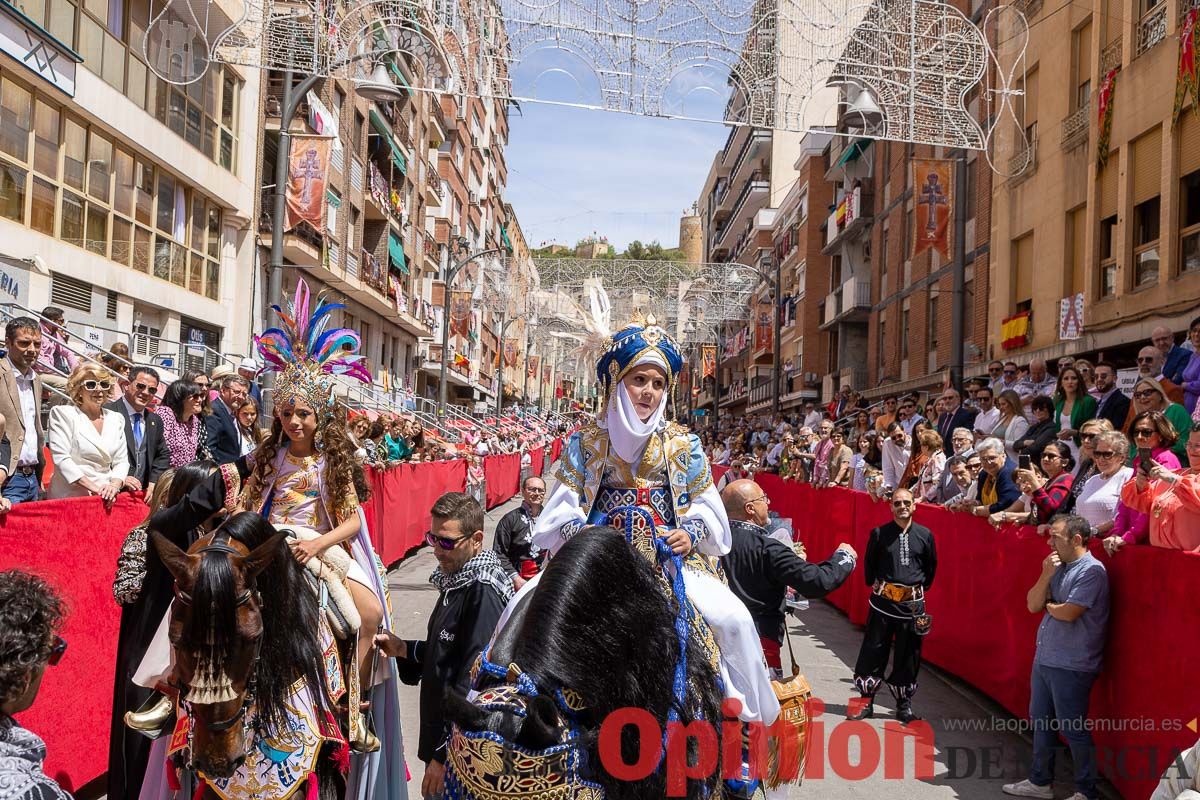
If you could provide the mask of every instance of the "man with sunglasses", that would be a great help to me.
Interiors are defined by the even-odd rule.
[[[432,529],[425,537],[439,565],[430,578],[440,593],[429,620],[426,640],[403,640],[388,632],[379,634],[374,641],[383,653],[396,659],[400,679],[410,685],[420,685],[420,717],[418,757],[425,765],[421,797],[441,797],[444,790],[445,763],[449,724],[444,715],[444,697],[448,689],[464,696],[470,690],[470,670],[491,637],[513,592],[512,581],[494,551],[483,547],[484,510],[477,500],[464,493],[452,492],[442,495],[431,508]]]
[[[885,680],[889,652],[893,653],[892,668],[885,681],[897,704],[896,718],[905,724],[921,718],[912,709],[912,698],[917,688],[917,676],[920,668],[922,637],[929,631],[930,619],[925,610],[925,594],[932,586],[937,564],[933,532],[913,521],[914,495],[902,487],[893,492],[891,502],[893,521],[870,531],[864,559],[864,578],[872,592],[865,636],[855,665],[854,684],[861,697],[859,701],[850,703],[847,719],[858,720],[874,717],[874,696]]]
[[[42,771],[47,748],[40,737],[20,725],[14,717],[32,706],[36,698],[46,669],[59,663],[66,649],[66,642],[56,633],[63,621],[64,609],[61,600],[45,582],[30,573],[13,570],[0,573],[0,664],[5,666],[0,672],[0,796],[22,800],[70,800],[70,796]]]
[[[754,622],[773,681],[783,679],[781,644],[785,632],[784,601],[789,586],[807,599],[819,599],[841,586],[853,571],[858,556],[851,545],[842,542],[829,560],[819,564],[809,563],[802,555],[769,534],[769,499],[759,485],[751,480],[735,480],[722,491],[722,501],[730,521],[732,537],[730,552],[721,558],[731,591],[746,605]]]
[[[537,476],[529,476],[524,479],[521,490],[523,501],[519,507],[508,512],[497,525],[492,546],[503,567],[512,579],[514,591],[518,591],[526,582],[540,571],[546,554],[532,542],[532,525],[542,511],[546,493],[546,485],[543,479]]]
[[[1097,403],[1096,419],[1107,419],[1117,431],[1124,426],[1129,414],[1132,399],[1118,389],[1116,381],[1117,373],[1115,366],[1106,362],[1100,362],[1093,368],[1095,394]]]
[[[162,473],[170,468],[170,451],[163,435],[161,417],[149,411],[147,406],[157,393],[159,382],[158,372],[147,366],[135,366],[131,369],[129,381],[125,386],[122,397],[105,405],[105,408],[121,414],[125,421],[126,444],[130,467],[129,475],[125,480],[125,486],[132,491],[144,491],[147,497],[152,495],[155,482]]]

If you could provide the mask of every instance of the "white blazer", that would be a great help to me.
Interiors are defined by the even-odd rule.
[[[60,405],[51,409],[47,430],[47,442],[54,464],[54,471],[49,490],[50,499],[86,496],[88,491],[74,482],[85,477],[97,482],[123,480],[128,476],[129,468],[124,418],[119,412],[103,409],[102,432],[98,433],[91,420],[79,409],[73,405]]]

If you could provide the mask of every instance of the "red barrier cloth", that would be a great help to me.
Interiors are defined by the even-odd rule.
[[[723,475],[728,471],[729,467],[721,465],[712,465],[711,467],[712,477],[714,484],[718,483]]]
[[[429,511],[442,494],[453,491],[465,491],[467,466],[464,460],[413,464],[403,463],[385,470],[367,469],[372,485],[372,496],[364,507],[374,546],[384,564],[390,565],[400,560],[412,549],[422,544],[424,535],[430,529],[431,519]]]
[[[564,445],[564,440],[561,438],[555,438],[551,444],[551,463],[558,461],[561,455],[562,449]]]
[[[530,451],[531,463],[531,475],[542,477],[545,467],[545,447],[534,449]]]
[[[484,460],[484,470],[486,486],[486,505],[489,510],[506,501],[518,493],[520,480],[520,453],[487,456]]]
[[[111,592],[119,552],[126,533],[144,520],[149,510],[140,500],[123,492],[109,512],[98,497],[20,504],[0,519],[0,571],[16,568],[29,571],[46,580],[64,598],[67,614],[61,634],[69,646],[60,664],[47,668],[34,706],[19,715],[20,723],[43,738],[48,747],[45,771],[70,792],[105,773],[108,760],[108,737],[120,612]]]
[[[1148,546],[1127,546],[1113,559],[1094,541],[1092,551],[1107,567],[1110,583],[1111,609],[1103,670],[1091,696],[1090,715],[1094,722],[1100,769],[1127,798],[1147,798],[1175,752],[1191,746],[1197,737],[1186,725],[1195,715],[1196,693],[1186,677],[1200,658],[1200,604],[1194,602],[1194,587],[1200,584],[1200,556]],[[926,603],[934,624],[922,647],[925,659],[987,693],[1017,717],[1028,717],[1031,667],[1040,615],[1026,610],[1026,593],[1037,579],[1050,546],[1030,527],[993,529],[986,521],[920,504],[915,520],[933,530],[938,548],[938,571]],[[842,540],[851,543],[862,557],[870,530],[892,518],[889,506],[862,493],[840,488],[818,490],[763,474],[756,478],[770,497],[772,510],[793,519],[795,532],[813,561],[825,560]],[[869,593],[859,565],[845,584],[828,598],[857,624],[865,623]]]

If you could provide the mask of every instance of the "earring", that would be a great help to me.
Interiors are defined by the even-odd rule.
[[[319,429],[314,436],[314,447],[318,450],[324,450],[324,438],[323,433]]]

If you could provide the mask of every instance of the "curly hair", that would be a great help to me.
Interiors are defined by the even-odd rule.
[[[352,488],[361,504],[368,499],[371,491],[363,470],[355,457],[355,448],[347,431],[345,410],[338,406],[330,416],[319,414],[316,435],[323,441],[319,451],[325,456],[324,479],[327,496],[331,498],[348,498]],[[277,415],[273,420],[270,433],[253,453],[253,470],[247,480],[243,496],[243,508],[256,511],[261,508],[264,488],[275,471],[275,463],[280,447],[287,447],[287,437]],[[332,522],[335,526],[340,523],[339,519]]]
[[[19,570],[0,572],[0,703],[6,704],[19,698],[28,686],[27,679],[30,671],[49,659],[56,632],[61,626],[65,613],[64,605],[55,591],[39,577]]]
[[[96,362],[81,362],[67,378],[66,393],[77,407],[81,404],[84,391],[83,385],[85,381],[91,380],[102,381],[109,381],[115,384],[117,380],[116,376],[104,366]]]

